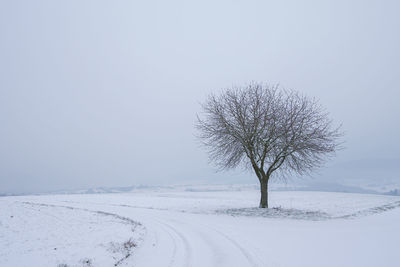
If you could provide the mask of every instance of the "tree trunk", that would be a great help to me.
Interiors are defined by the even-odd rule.
[[[268,181],[269,179],[265,177],[266,178],[261,179],[260,182],[261,196],[259,208],[268,208]]]

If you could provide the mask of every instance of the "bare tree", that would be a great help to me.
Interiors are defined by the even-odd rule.
[[[253,83],[247,86],[223,90],[219,95],[210,95],[202,105],[202,114],[198,118],[196,126],[199,131],[199,138],[208,150],[210,159],[222,169],[230,169],[241,165],[254,171],[259,180],[261,191],[260,208],[268,208],[268,183],[272,175],[279,177],[286,177],[290,174],[307,174],[316,167],[320,167],[329,156],[333,155],[340,145],[338,141],[341,134],[340,127],[334,128],[328,115],[315,99],[306,96],[294,91],[281,89],[277,86],[271,86],[260,83]]]

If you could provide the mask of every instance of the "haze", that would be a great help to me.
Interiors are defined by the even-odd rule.
[[[337,124],[343,123],[345,147],[320,175],[343,177],[342,168],[331,167],[356,161],[351,173],[359,178],[364,176],[366,167],[374,166],[374,177],[379,183],[380,174],[399,179],[399,109],[400,45],[399,1],[286,1],[14,1],[2,1],[0,11],[0,192],[42,192],[50,190],[145,184],[258,182],[253,174],[238,170],[217,174],[213,165],[208,162],[206,153],[195,138],[194,124],[199,105],[209,93],[234,85],[242,85],[252,81],[262,81],[301,91],[320,100]]]

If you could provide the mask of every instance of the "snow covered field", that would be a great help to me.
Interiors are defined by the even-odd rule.
[[[160,191],[140,190],[128,193],[110,194],[89,194],[0,197],[0,266],[183,266],[230,266],[369,266],[400,266],[399,250],[400,234],[400,197],[377,195],[323,192],[270,192],[270,206],[275,207],[267,211],[256,209],[260,192],[251,188],[241,191],[236,190],[206,191],[207,188],[180,188]]]

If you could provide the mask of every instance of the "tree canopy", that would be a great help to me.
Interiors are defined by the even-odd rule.
[[[282,178],[291,173],[303,175],[322,165],[329,156],[333,155],[340,145],[339,139],[342,134],[339,127],[334,127],[331,119],[315,98],[310,98],[298,92],[291,90],[283,90],[278,87],[260,83],[253,83],[243,87],[239,87],[223,90],[219,95],[211,94],[202,105],[202,113],[198,118],[196,126],[199,131],[199,138],[208,150],[210,158],[220,169],[228,169],[242,166],[253,169],[263,187],[274,172]]]

